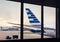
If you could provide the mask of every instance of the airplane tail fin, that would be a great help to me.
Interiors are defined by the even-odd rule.
[[[29,8],[26,8],[26,10],[28,17],[30,24],[34,26],[40,26],[40,22],[34,14]]]
[[[30,24],[34,26],[39,26],[40,28],[41,24],[40,21],[39,21],[32,11],[28,8],[26,8],[26,10],[28,17]],[[38,30],[33,30],[33,29],[30,31],[35,32],[41,32],[43,31],[39,30],[37,27]],[[44,30],[43,33],[44,32],[45,32]]]

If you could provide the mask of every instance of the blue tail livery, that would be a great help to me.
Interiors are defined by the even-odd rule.
[[[26,11],[28,16],[29,22],[32,24],[30,25],[36,26],[40,26],[40,22],[34,14],[29,8],[26,8]]]

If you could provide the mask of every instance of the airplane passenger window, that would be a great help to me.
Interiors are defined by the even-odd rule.
[[[44,6],[44,11],[43,9],[44,13],[44,32],[45,30],[44,36],[48,36],[43,38],[56,38],[56,8],[52,7],[50,7]]]
[[[11,1],[1,0],[0,1],[0,40],[15,40],[20,39],[20,3]]]
[[[22,30],[24,30],[23,35],[23,39],[34,39],[41,38],[41,6],[40,5],[36,5],[32,4],[24,3],[24,14],[23,19],[24,17],[23,25],[24,29]]]

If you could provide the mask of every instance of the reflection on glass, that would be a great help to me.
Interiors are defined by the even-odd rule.
[[[56,11],[56,8],[53,7],[47,7],[47,6],[44,6],[44,31],[46,32],[43,34],[47,36],[46,38],[56,38],[56,20],[55,19],[56,18],[56,12],[55,12]],[[45,37],[44,38],[45,38]]]
[[[20,39],[20,26],[15,24],[19,24],[20,22],[20,3],[16,2],[8,1],[4,0],[0,0],[0,40],[11,40],[16,39],[14,40],[19,39]]]
[[[32,39],[41,38],[40,32],[41,34],[41,27],[40,29],[41,23],[41,6],[37,5],[30,4],[24,3],[24,31],[23,38],[26,39]]]

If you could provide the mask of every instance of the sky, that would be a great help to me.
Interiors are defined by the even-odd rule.
[[[7,22],[20,23],[20,3],[16,2],[8,1],[4,0],[0,0],[0,26],[13,26],[7,23]]]
[[[56,8],[50,7],[48,7],[44,6],[44,25],[45,27],[56,28]]]
[[[12,26],[12,25],[7,23],[7,22],[20,23],[20,19],[21,15],[20,17],[21,13],[21,6],[20,8],[21,4],[18,2],[8,1],[4,0],[0,0],[0,26]],[[55,18],[57,17],[55,17],[56,13],[55,11],[56,9],[52,7],[50,7],[44,6],[44,27],[45,27],[55,28],[56,23],[54,22],[56,22]],[[41,6],[39,5],[30,4],[24,3],[24,24],[27,25],[31,25],[29,22],[28,16],[27,16],[25,8],[30,8],[30,9],[38,19],[40,22],[41,25]]]

